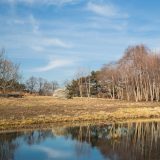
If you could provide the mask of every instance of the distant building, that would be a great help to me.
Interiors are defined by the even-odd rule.
[[[67,98],[67,92],[65,88],[58,88],[60,89],[56,89],[53,94],[53,97],[58,98]]]

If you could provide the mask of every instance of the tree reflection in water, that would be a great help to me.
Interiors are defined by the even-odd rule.
[[[19,134],[21,133],[8,133],[6,134],[1,134],[0,137],[0,160],[14,160],[14,152],[18,146],[18,142],[14,140],[21,135]]]
[[[84,152],[84,148],[85,150],[83,143],[85,142],[89,143],[92,147],[95,147],[99,149],[104,156],[111,159],[136,160],[155,160],[160,159],[160,123],[155,122],[147,123],[137,122],[139,123],[118,124],[99,126],[91,126],[83,127],[83,126],[71,128],[67,128],[68,134],[72,134],[72,139],[76,139],[78,143],[78,146],[77,151],[78,155],[82,154],[83,156]],[[87,150],[90,148],[86,149]]]
[[[116,160],[120,159],[125,160],[155,160],[160,159],[160,122],[155,122],[145,123],[139,122],[137,123],[115,124],[110,125],[92,126],[65,127],[53,127],[53,129],[47,130],[36,131],[20,132],[0,134],[0,160],[14,160],[15,156],[15,151],[22,146],[25,142],[29,147],[35,144],[38,145],[42,142],[49,138],[53,140],[58,136],[65,137],[64,141],[66,144],[65,138],[71,141],[75,140],[74,152],[76,153],[77,157],[81,157],[89,155],[93,149],[98,149],[105,159],[106,158]],[[58,144],[62,145],[63,148],[63,144]]]

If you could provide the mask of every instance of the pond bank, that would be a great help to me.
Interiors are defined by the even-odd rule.
[[[160,103],[154,102],[155,103],[147,102],[139,102],[139,103],[123,101],[103,99],[89,98],[76,98],[68,100],[64,99],[55,99],[52,97],[40,97],[37,96],[33,97],[25,97],[20,99],[12,98],[6,99],[8,98],[0,98],[0,131],[8,130],[12,130],[27,128],[37,127],[41,128],[52,125],[63,124],[69,124],[73,125],[80,124],[91,124],[108,123],[123,122],[141,120],[160,120]]]

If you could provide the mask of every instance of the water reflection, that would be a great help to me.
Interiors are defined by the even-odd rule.
[[[137,123],[117,124],[98,126],[89,126],[67,127],[54,127],[53,129],[42,131],[38,131],[7,133],[0,134],[0,160],[33,160],[37,159],[40,160],[63,159],[70,159],[68,160],[77,159],[92,159],[123,160],[156,160],[160,159],[160,123],[158,122],[144,123],[141,122]]]

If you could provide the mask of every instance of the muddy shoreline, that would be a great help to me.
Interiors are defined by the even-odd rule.
[[[117,124],[124,123],[122,124],[135,123],[139,123],[156,122],[160,122],[160,118],[148,119],[144,119],[145,118],[141,119],[133,119],[123,120],[113,121],[94,121],[82,122],[84,121],[78,122],[68,122],[52,123],[37,124],[25,125],[9,125],[5,127],[7,128],[0,129],[0,134],[4,133],[21,132],[27,131],[40,130],[44,130],[51,129],[57,127],[67,127],[86,126],[100,126],[113,124]]]

